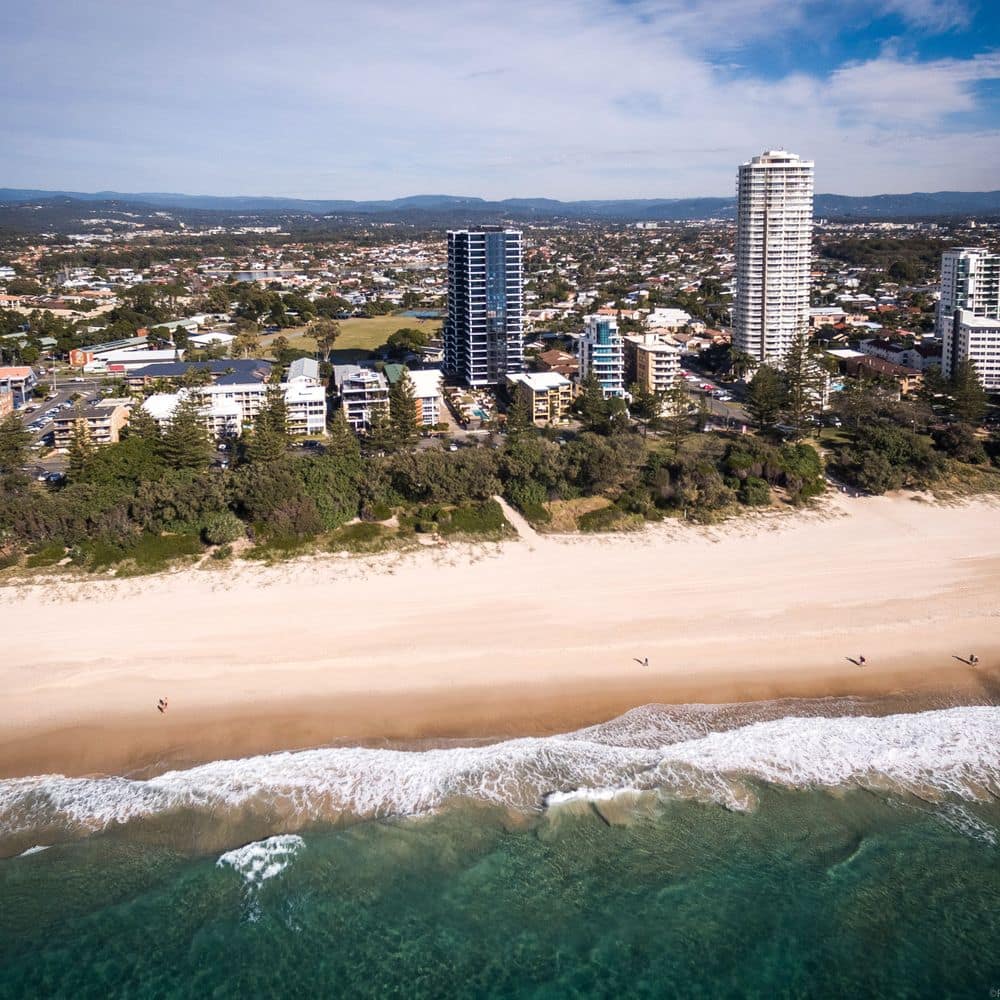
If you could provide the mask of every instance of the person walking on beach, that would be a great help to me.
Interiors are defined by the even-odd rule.
[[[862,666],[866,663],[866,659],[863,655],[859,654],[858,659],[858,666]]]
[[[978,657],[974,653],[970,653],[968,661],[972,666],[978,664]]]
[[[165,713],[167,709],[168,705],[168,701],[166,697],[165,697],[158,700],[157,707],[161,714]]]

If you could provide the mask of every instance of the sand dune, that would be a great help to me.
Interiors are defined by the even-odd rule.
[[[803,515],[760,516],[705,530],[672,523],[627,536],[526,537],[501,545],[454,545],[369,559],[322,557],[271,568],[247,564],[130,580],[63,580],[10,586],[0,591],[0,625],[5,647],[0,679],[5,697],[0,742],[0,775],[157,769],[212,758],[334,742],[495,737],[576,728],[645,702],[711,701],[939,689],[991,700],[1000,669],[1000,507],[984,500],[950,508],[907,496],[857,500],[838,497]],[[972,652],[981,658],[975,669],[955,658]],[[162,694],[171,701],[165,716],[155,710]],[[865,655],[863,669],[847,658]]]

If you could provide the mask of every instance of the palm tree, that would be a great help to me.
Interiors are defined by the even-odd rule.
[[[747,353],[731,347],[729,355],[729,370],[735,380],[742,380],[751,371],[757,366],[757,360]]]

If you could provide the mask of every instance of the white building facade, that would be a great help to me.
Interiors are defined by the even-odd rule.
[[[964,344],[980,340],[980,334],[972,334],[973,318],[977,317],[989,320],[1000,320],[1000,255],[991,253],[983,248],[955,248],[942,254],[941,293],[937,309],[936,332],[942,343],[942,373],[947,377],[951,376],[955,367],[963,358],[971,355],[961,353]],[[958,332],[960,325],[966,328],[965,335]]]
[[[734,347],[759,361],[779,364],[798,337],[807,335],[809,323],[814,164],[786,151],[773,149],[753,158],[739,167],[737,199],[736,287],[733,312]]]
[[[1000,319],[976,315],[970,311],[961,309],[954,314],[951,332],[946,332],[943,341],[943,362],[942,370],[946,377],[951,377],[956,367],[964,361],[973,361],[982,386],[989,392],[1000,392]]]
[[[624,379],[624,344],[615,318],[602,315],[592,315],[585,318],[585,329],[579,340],[579,377],[581,382],[591,374],[595,375],[601,386],[605,398],[623,398],[625,394]]]

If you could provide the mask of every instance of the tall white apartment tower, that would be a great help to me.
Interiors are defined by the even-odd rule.
[[[779,364],[797,337],[807,332],[809,316],[814,164],[784,150],[770,150],[739,166],[737,200],[736,284],[734,307],[734,347],[760,361]]]
[[[956,322],[959,311],[965,312],[964,320],[974,317],[987,320],[1000,320],[1000,254],[991,253],[984,248],[956,248],[943,252],[941,271],[941,293],[937,309],[936,334],[942,341],[942,372],[947,377],[951,376],[955,365],[961,360],[957,347],[956,332],[961,324]],[[972,359],[981,366],[983,360],[972,355]]]

